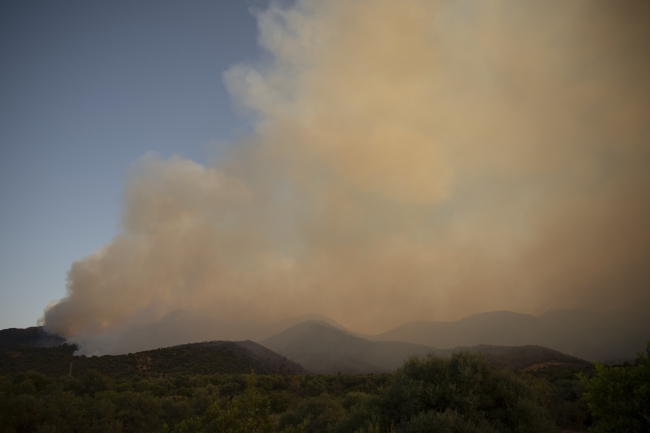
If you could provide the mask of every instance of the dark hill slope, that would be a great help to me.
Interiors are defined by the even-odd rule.
[[[0,330],[0,350],[4,350],[13,347],[53,347],[62,345],[66,340],[56,335],[50,334],[44,331],[42,327],[30,327],[25,329],[15,328]]]
[[[80,375],[91,369],[112,377],[126,377],[139,375],[150,376],[161,376],[169,374],[204,374],[249,373],[253,370],[261,374],[306,374],[306,370],[300,366],[251,341],[239,342],[216,341],[183,345],[123,355],[110,355],[90,357],[73,355],[77,346],[67,344],[46,348],[13,345],[0,350],[0,375],[13,374],[24,371],[33,370],[51,376],[69,375],[71,369],[74,376]]]
[[[339,372],[353,374],[390,372],[401,366],[406,358],[413,355],[423,355],[434,349],[427,346],[400,342],[379,342],[357,337],[345,331],[330,325],[323,321],[307,321],[296,325],[279,334],[262,341],[261,344],[303,366],[314,373],[325,374],[335,374]]]
[[[444,356],[449,356],[454,352],[465,350],[475,353],[482,353],[488,362],[498,367],[519,370],[545,368],[587,368],[593,365],[587,361],[545,347],[532,345],[516,346],[506,346],[479,345],[470,347],[458,347],[437,352]]]
[[[256,368],[261,372],[285,374],[297,374],[299,375],[311,373],[306,369],[300,365],[259,344],[249,340],[235,342],[238,346],[249,352],[245,355],[254,360]]]

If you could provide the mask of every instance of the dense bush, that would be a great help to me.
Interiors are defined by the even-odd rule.
[[[386,392],[381,400],[384,423],[394,424],[396,432],[541,432],[553,431],[554,427],[544,407],[545,391],[541,386],[536,386],[534,378],[526,378],[507,370],[497,370],[490,366],[481,355],[461,352],[447,359],[430,356],[423,359],[413,357],[395,373],[392,385]]]
[[[592,416],[586,403],[581,398],[585,389],[584,383],[581,382],[574,369],[559,369],[542,369],[538,370],[532,374],[550,387],[550,400],[546,404],[551,416],[556,424],[561,430],[580,431],[586,431],[588,427],[592,425]],[[581,371],[582,376],[589,377],[593,375],[594,369],[590,368]]]
[[[462,352],[445,359],[433,356],[409,359],[395,374],[314,376],[224,374],[204,375],[134,376],[129,378],[109,377],[90,370],[77,377],[64,376],[53,378],[31,371],[0,377],[0,433],[63,432],[147,432],[192,433],[196,432],[375,433],[414,433],[427,432],[470,433],[551,432],[557,426],[583,432],[590,422],[587,403],[595,415],[595,432],[648,432],[649,382],[649,357],[640,356],[637,365],[628,367],[598,367],[595,375],[585,373],[580,383],[573,370],[548,370],[531,374],[493,368],[481,355]]]
[[[650,341],[646,347],[647,356],[639,352],[635,366],[607,367],[596,363],[596,375],[590,379],[581,376],[585,391],[582,397],[589,407],[595,419],[594,426],[589,430],[599,433],[605,433],[609,432],[624,433],[650,432]]]
[[[159,378],[137,376],[129,379],[116,379],[102,375],[94,371],[88,371],[81,376],[52,378],[36,372],[28,372],[7,376],[0,376],[0,432],[152,432],[165,430],[182,432],[201,431],[260,432],[277,431],[281,417],[294,412],[298,416],[296,425],[288,423],[281,428],[288,432],[302,431],[305,426],[312,431],[322,431],[332,424],[348,417],[349,410],[342,408],[341,402],[348,395],[366,395],[359,391],[381,393],[390,380],[390,375],[289,376],[275,375],[252,376],[240,374],[208,375],[182,375]],[[328,402],[320,418],[309,414],[312,408],[316,411],[322,401]],[[351,399],[346,400],[349,409],[353,404]]]

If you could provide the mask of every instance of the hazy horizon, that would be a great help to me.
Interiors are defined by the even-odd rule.
[[[452,321],[480,312],[505,310],[538,316],[549,310],[580,308],[596,311],[615,310],[650,296],[650,84],[650,4],[639,1],[549,1],[544,3],[361,0],[300,0],[293,4],[272,3],[268,8],[250,9],[257,21],[260,57],[231,64],[221,75],[235,111],[248,127],[230,137],[215,137],[209,162],[149,151],[131,165],[125,179],[117,234],[106,244],[70,265],[65,296],[44,309],[44,329],[75,341],[127,335],[178,310],[195,311],[215,321],[244,329],[247,322],[269,323],[310,313],[329,317],[356,332],[375,334],[414,320]]]
[[[646,313],[650,308],[650,296],[621,309],[604,312],[595,312],[584,309],[567,309],[551,310],[539,316],[503,310],[475,313],[455,321],[413,321],[373,334],[359,333],[328,317],[311,314],[284,319],[271,323],[251,322],[227,323],[200,311],[174,310],[155,322],[139,327],[134,327],[122,332],[110,330],[99,336],[79,334],[67,341],[77,345],[77,355],[118,355],[206,341],[252,341],[274,350],[266,342],[279,339],[291,341],[297,350],[301,340],[308,339],[310,347],[337,345],[327,337],[305,336],[302,331],[313,329],[336,329],[339,336],[349,344],[361,346],[367,345],[366,341],[395,343],[404,350],[420,353],[428,347],[430,351],[450,353],[460,348],[493,347],[544,347],[585,360],[619,364],[625,361],[632,362],[638,352],[642,352],[650,338],[650,319]],[[300,352],[308,353],[305,346]]]

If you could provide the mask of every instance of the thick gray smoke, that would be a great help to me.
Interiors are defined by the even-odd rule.
[[[236,64],[223,75],[237,108],[252,118],[254,133],[222,149],[220,158],[209,168],[179,157],[166,160],[148,154],[134,166],[125,186],[121,232],[105,247],[71,265],[66,297],[45,311],[45,328],[75,341],[98,341],[151,323],[178,309],[211,318],[215,338],[245,337],[247,326],[310,313],[326,315],[359,332],[381,332],[408,320],[449,320],[480,311],[503,309],[532,313],[563,307],[612,308],[650,294],[650,7],[649,1],[564,1],[302,0],[286,10],[275,5],[257,15],[261,42],[273,61],[259,68]]]

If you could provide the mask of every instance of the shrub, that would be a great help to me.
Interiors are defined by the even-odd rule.
[[[490,366],[482,355],[465,352],[459,352],[446,359],[430,355],[424,358],[411,358],[396,372],[392,385],[388,388],[382,400],[385,427],[389,427],[389,423],[395,423],[395,430],[403,432],[427,432],[431,431],[468,432],[542,432],[553,431],[554,427],[541,403],[541,399],[535,388],[523,378],[508,370],[497,370]]]
[[[587,404],[594,418],[594,424],[589,430],[598,433],[612,432],[623,433],[650,432],[650,341],[647,345],[647,356],[640,352],[634,366],[622,367],[606,367],[596,362],[596,375],[589,380],[582,375],[579,376],[586,389],[582,397]]]

